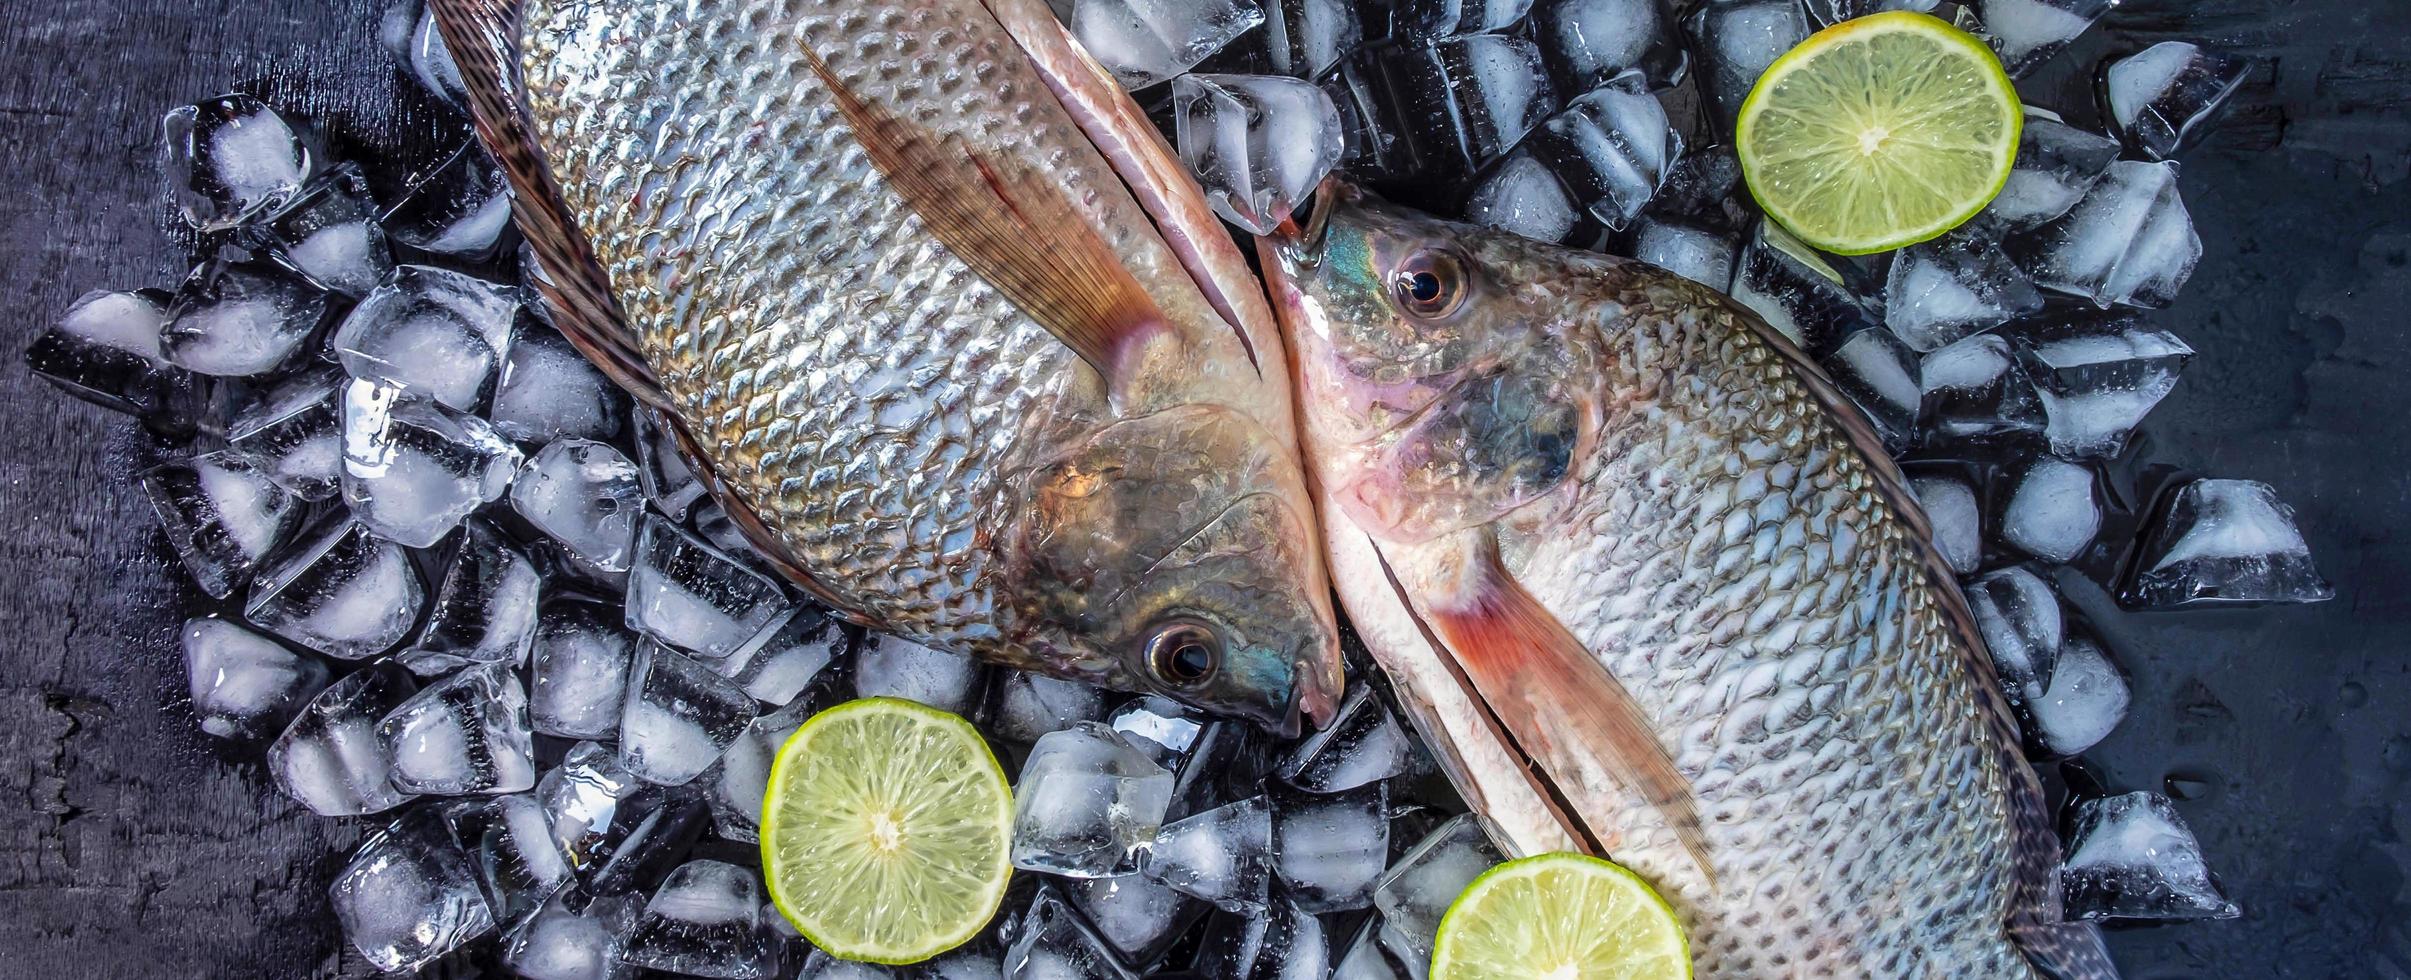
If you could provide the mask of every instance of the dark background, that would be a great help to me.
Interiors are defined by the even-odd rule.
[[[2095,591],[2075,591],[2135,683],[2132,717],[2091,759],[2111,788],[2157,788],[2172,772],[2208,781],[2210,790],[2180,805],[2245,914],[2239,921],[2117,930],[2111,941],[2129,977],[2411,977],[2411,802],[2411,660],[2401,639],[2411,618],[2411,542],[2394,533],[2411,515],[2403,377],[2411,365],[2411,5],[2403,0],[2128,0],[2072,56],[2082,63],[2168,37],[2206,40],[2262,59],[2220,133],[2184,157],[2183,191],[2208,253],[2179,304],[2156,316],[2202,352],[2146,428],[2142,454],[2152,462],[2274,483],[2291,503],[2339,598],[2312,608],[2120,615]],[[148,452],[135,425],[59,396],[21,369],[14,355],[84,290],[173,283],[184,251],[167,234],[156,166],[157,117],[168,107],[240,86],[319,119],[354,154],[422,154],[457,137],[404,86],[377,45],[373,0],[0,0],[0,381],[0,975],[48,977],[308,976],[353,972],[322,892],[359,826],[316,818],[277,793],[253,757],[216,748],[196,733],[172,636],[184,606],[165,546],[129,472]],[[2075,78],[2033,100],[2067,105]]]

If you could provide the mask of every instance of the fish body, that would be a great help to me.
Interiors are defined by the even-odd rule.
[[[1649,879],[1681,914],[1701,977],[2114,977],[2091,927],[2060,923],[2056,839],[1956,587],[1937,569],[1918,514],[1865,426],[1797,352],[1735,303],[1655,267],[1430,219],[1333,186],[1307,229],[1261,247],[1296,369],[1302,427],[1342,604],[1455,781],[1519,854],[1574,848],[1608,855]],[[1579,688],[1586,703],[1624,702],[1645,734],[1629,745],[1611,721],[1532,715],[1550,688]],[[1581,663],[1552,664],[1528,638],[1557,629]],[[1483,615],[1527,603],[1510,635],[1485,637]],[[1651,775],[1663,762],[1676,782],[1659,793]]]
[[[598,363],[665,415],[733,518],[800,585],[853,619],[938,648],[1121,689],[1154,691],[1281,729],[1330,714],[1340,682],[1336,637],[1274,324],[1241,256],[1128,99],[1070,44],[1040,3],[971,0],[434,0],[439,23],[464,70],[481,136],[514,178],[516,218],[537,256],[555,321]],[[891,172],[896,139],[931,150],[929,171],[997,194],[970,222],[1027,221],[1013,235],[947,240]],[[1100,309],[1061,287],[1074,274],[1120,283],[1124,307]]]

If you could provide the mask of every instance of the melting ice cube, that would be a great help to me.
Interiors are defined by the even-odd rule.
[[[527,461],[513,484],[510,496],[512,508],[531,524],[555,540],[582,563],[605,572],[624,572],[630,568],[639,518],[645,510],[636,465],[609,444],[575,437],[555,440]]]
[[[1502,161],[1475,185],[1465,204],[1466,219],[1472,223],[1509,232],[1542,242],[1561,243],[1571,236],[1579,222],[1574,203],[1563,184],[1548,166],[1529,153],[1519,151]]]
[[[377,536],[359,521],[333,521],[268,561],[251,587],[244,615],[251,623],[308,648],[343,659],[364,659],[390,649],[411,627],[425,598],[424,586],[407,552],[400,545]]]
[[[399,67],[405,70],[425,89],[453,106],[465,108],[468,103],[466,87],[456,65],[442,39],[433,18],[433,9],[421,0],[398,0],[385,9],[380,27],[381,39]]]
[[[1926,353],[2042,308],[2043,298],[2028,275],[2014,264],[1989,237],[1980,234],[1957,234],[1906,248],[1896,254],[1888,274],[1884,294],[1884,314],[1887,327],[1915,350]]]
[[[1252,797],[1194,814],[1163,826],[1140,858],[1141,872],[1180,891],[1212,902],[1228,911],[1243,912],[1265,908],[1271,875],[1271,811],[1268,799]]]
[[[1357,932],[1353,940],[1338,951],[1336,964],[1330,974],[1331,980],[1408,980],[1419,976],[1405,963],[1394,958],[1379,939],[1383,931],[1381,922],[1377,917],[1367,921]]]
[[[1563,91],[1582,92],[1630,70],[1638,70],[1652,88],[1670,88],[1686,75],[1688,55],[1672,35],[1673,23],[1662,0],[1538,0],[1533,9],[1534,34]]]
[[[1922,410],[1926,424],[1922,433],[1932,442],[2005,436],[2040,430],[2043,424],[2041,403],[2025,372],[2019,369],[2016,352],[2008,339],[1995,334],[1976,334],[1926,355],[1919,368]]]
[[[1621,230],[1638,217],[1661,186],[1683,150],[1683,138],[1670,125],[1663,106],[1638,72],[1629,72],[1601,83],[1570,103],[1565,110],[1549,118],[1527,143],[1529,150],[1555,174],[1592,216],[1611,229]]]
[[[1158,695],[1147,695],[1121,705],[1110,716],[1106,724],[1155,763],[1169,770],[1178,769],[1191,754],[1201,737],[1206,720],[1195,710]]]
[[[856,657],[855,687],[861,697],[887,696],[911,700],[957,714],[970,714],[982,701],[986,686],[986,669],[977,660],[941,651],[892,636],[874,635],[866,638]]]
[[[1046,734],[1083,721],[1095,722],[1104,720],[1104,696],[1101,690],[1089,684],[1020,671],[1003,671],[996,684],[995,709],[987,729],[994,736],[1010,741],[1033,741]]]
[[[1225,219],[1255,234],[1268,234],[1286,219],[1331,169],[1344,150],[1337,110],[1324,91],[1308,81],[1289,77],[1189,74],[1173,80],[1173,96],[1176,142],[1182,159],[1206,189],[1209,204]]]
[[[1369,685],[1359,683],[1347,691],[1331,724],[1299,741],[1278,766],[1279,778],[1293,786],[1313,793],[1336,793],[1378,782],[1406,771],[1413,749],[1407,735]]]
[[[162,332],[162,348],[169,362],[197,373],[216,376],[245,377],[272,372],[292,359],[325,319],[329,301],[326,292],[292,275],[264,265],[214,263],[197,268],[179,288],[170,311],[172,320]]]
[[[496,928],[470,860],[433,809],[422,807],[406,812],[393,823],[366,838],[328,888],[329,901],[354,947],[377,969],[389,972],[411,971]]]
[[[160,344],[170,295],[157,289],[132,292],[94,292],[80,299],[56,326],[39,336],[25,351],[26,364],[45,380],[77,399],[142,419],[154,432],[179,438],[193,432],[191,404],[198,401],[199,383],[193,375],[166,362]]]
[[[528,980],[630,980],[639,969],[618,960],[627,938],[644,904],[638,896],[626,895],[587,899],[570,887],[557,891],[541,909],[509,936],[502,953],[503,962],[516,974]],[[571,899],[584,899],[586,904],[577,907]]]
[[[440,811],[453,836],[469,857],[497,923],[507,931],[533,913],[570,880],[571,870],[552,833],[544,808],[531,794],[522,793],[442,803]]]
[[[424,688],[385,717],[376,728],[393,762],[392,783],[405,793],[447,795],[516,793],[533,787],[535,775],[524,690],[510,663],[496,663],[460,672]]]
[[[1679,222],[1642,218],[1636,226],[1632,258],[1664,269],[1720,292],[1732,290],[1736,245],[1731,237]]]
[[[2169,331],[2146,327],[2134,316],[2100,321],[2082,320],[2031,327],[2019,333],[2021,359],[2046,413],[2046,433],[2056,454],[2072,457],[2112,456],[2122,451],[2133,428],[2170,392],[2193,350]]]
[[[1558,107],[1557,96],[1536,47],[1521,38],[1484,34],[1426,43],[1400,42],[1370,46],[1343,60],[1339,73],[1326,83],[1343,115],[1358,131],[1350,146],[1349,169],[1370,179],[1394,182],[1456,180],[1499,158]]]
[[[301,196],[280,213],[250,229],[249,241],[280,263],[324,289],[348,297],[359,297],[377,284],[391,266],[391,256],[362,172],[354,164],[345,164],[313,180]]]
[[[2202,247],[2176,186],[2176,165],[2117,160],[2069,212],[2034,232],[2032,238],[2012,243],[2039,285],[2088,299],[2105,309],[2115,304],[2155,308],[2171,303],[2202,255]]]
[[[1980,21],[1982,34],[1998,55],[2004,68],[2012,78],[2020,78],[2057,54],[2115,5],[2117,0],[1976,0],[1974,7]]]
[[[531,644],[530,719],[534,731],[566,738],[613,738],[618,732],[628,669],[638,637],[624,628],[622,611],[614,603],[567,593],[543,602]]]
[[[770,976],[776,968],[776,948],[762,920],[761,883],[752,869],[714,860],[695,860],[675,868],[646,905],[622,950],[621,960],[637,966],[692,976],[738,980],[750,980]]]
[[[1987,213],[2013,229],[2030,228],[2065,214],[2091,189],[2118,156],[2118,141],[2037,116],[2029,109],[2015,165],[2001,191],[1987,207]]]
[[[627,594],[627,626],[706,659],[724,658],[782,620],[791,604],[775,580],[735,560],[661,517],[647,515],[642,523],[630,569]]]
[[[1116,876],[1135,870],[1137,853],[1155,838],[1172,795],[1173,776],[1111,729],[1097,723],[1080,723],[1037,739],[1016,781],[1013,864],[1024,869],[1081,878]]]
[[[627,411],[627,397],[555,331],[537,326],[522,330],[512,341],[487,418],[501,434],[524,443],[539,444],[569,438],[612,440],[621,432]]]
[[[1281,0],[1269,6],[1262,33],[1269,67],[1279,73],[1305,79],[1320,78],[1345,55],[1363,43],[1364,28],[1355,5],[1347,0]]]
[[[484,404],[511,339],[521,302],[516,289],[449,270],[426,266],[400,265],[347,315],[331,340],[343,365],[355,378],[390,381],[423,394],[456,411],[475,411]]]
[[[2032,702],[2042,697],[2055,669],[2066,630],[2060,596],[2048,581],[2027,568],[2014,566],[1992,571],[1969,582],[1966,591],[1973,615],[2007,695],[2014,701]]]
[[[2165,516],[2148,534],[2118,598],[2129,608],[2166,608],[2233,603],[2316,602],[2333,598],[2334,590],[2317,569],[2291,510],[2267,484],[2247,480],[2201,479],[2180,486],[2160,512]]]
[[[391,235],[397,241],[419,251],[470,261],[482,261],[495,255],[511,226],[511,196],[507,173],[494,164],[481,145],[473,139],[407,191],[402,201],[384,216]]]
[[[1070,898],[1084,912],[1095,933],[1117,950],[1125,962],[1150,963],[1208,908],[1207,903],[1180,892],[1157,880],[1143,875],[1133,874],[1124,876],[1071,880],[1066,887]]]
[[[755,718],[723,754],[707,791],[716,832],[728,840],[758,842],[758,826],[773,760],[788,738],[815,713],[830,706],[837,699],[833,691]]]
[[[623,767],[611,747],[583,741],[571,748],[561,765],[545,773],[536,786],[535,797],[544,806],[555,837],[587,892],[599,895],[623,894],[652,880],[685,853],[706,825],[707,809],[699,795],[683,789],[660,787],[643,781]]]
[[[1442,914],[1472,880],[1502,859],[1477,815],[1463,814],[1438,826],[1385,873],[1375,887],[1374,901],[1391,930],[1392,938],[1406,947],[1403,956],[1427,962]]]
[[[163,120],[166,169],[179,209],[190,224],[203,231],[222,230],[278,209],[297,194],[316,169],[318,158],[308,138],[261,101],[244,94],[229,94],[170,111]]]
[[[289,376],[263,392],[236,414],[228,427],[228,439],[233,450],[261,462],[269,478],[301,498],[314,501],[329,499],[338,492],[341,469],[341,395],[344,379],[338,370],[330,366]]]
[[[1438,2],[1417,2],[1385,4],[1390,35],[1419,39],[1434,39],[1501,31],[1514,26],[1533,7],[1532,0],[1438,0]]]
[[[1258,980],[1320,980],[1327,975],[1329,960],[1328,942],[1320,920],[1277,896],[1265,914],[1244,916],[1219,916],[1209,922],[1191,972],[1201,976],[1251,978]]]
[[[188,672],[189,688],[202,731],[219,738],[253,740],[281,732],[309,701],[329,683],[330,671],[321,660],[289,650],[273,640],[227,620],[211,617],[188,619],[181,630],[181,646]]]
[[[1980,563],[1982,552],[1982,526],[1980,509],[1974,489],[1965,480],[1950,476],[1922,476],[1911,479],[1910,488],[1927,515],[1933,531],[1933,541],[1937,551],[1954,573],[1964,575],[1974,572]]]
[[[474,664],[505,662],[515,665],[524,661],[535,626],[543,577],[533,562],[489,523],[473,518],[466,524],[450,565],[436,592],[427,621],[413,647],[399,655],[403,663],[422,675],[440,673]]]
[[[417,687],[406,670],[388,661],[379,661],[337,681],[315,696],[267,752],[268,769],[286,794],[322,816],[351,816],[387,810],[411,798],[390,782],[391,758],[375,730],[378,720],[413,695]]]
[[[1370,907],[1375,883],[1385,870],[1389,854],[1389,813],[1386,787],[1377,783],[1356,790],[1327,796],[1283,795],[1275,797],[1271,839],[1275,871],[1301,909],[1318,913]]]
[[[1752,87],[1773,61],[1808,37],[1810,26],[1799,0],[1709,0],[1689,15],[1684,25],[1704,61],[1701,82],[1712,97],[1720,120],[1729,128]]]
[[[2067,915],[2077,919],[2132,919],[2175,921],[2237,917],[2241,911],[2228,899],[2207,866],[2200,845],[2171,801],[2157,793],[2135,792],[2120,796],[2079,801],[2074,807],[2069,844],[2061,873]]]
[[[257,462],[235,453],[223,450],[181,462],[162,464],[146,472],[141,480],[172,546],[197,584],[209,594],[223,599],[248,580],[269,554],[285,545],[300,525],[305,504],[272,481]]]
[[[754,699],[773,705],[786,705],[809,685],[835,671],[850,671],[862,637],[861,631],[815,606],[799,606],[781,627],[728,657],[706,665],[732,680]]]
[[[1867,415],[1889,451],[1897,456],[1907,448],[1910,436],[1914,433],[1922,401],[1919,361],[1911,350],[1888,331],[1869,329],[1854,333],[1822,361],[1838,388]]]
[[[345,502],[360,520],[396,542],[413,547],[432,547],[476,509],[500,498],[518,471],[522,454],[481,418],[456,412],[388,381],[361,379],[346,385],[343,402],[343,473],[341,481]]]
[[[623,766],[640,778],[663,785],[683,785],[710,768],[757,714],[755,702],[732,683],[692,659],[656,644],[641,645],[629,672],[621,719],[620,750]]]
[[[2044,456],[2033,461],[2015,477],[2000,519],[2000,532],[2005,542],[2038,558],[2057,563],[2068,563],[2090,545],[2101,525],[2101,507],[2094,474],[2087,466]]]
[[[1831,351],[1860,326],[1873,320],[1869,311],[1847,286],[1839,273],[1818,254],[1769,220],[1761,220],[1753,238],[1742,249],[1731,287],[1732,298],[1752,310],[1814,357]]]
[[[2043,696],[2024,703],[2024,711],[2030,722],[2030,737],[2050,756],[2063,758],[2078,755],[2100,742],[2123,720],[2131,698],[2126,680],[2094,639],[2083,635],[2070,635],[2063,644]]]
[[[1254,0],[1075,0],[1069,23],[1083,47],[1129,89],[1141,89],[1185,72],[1264,20],[1264,12]]]
[[[649,408],[639,410],[635,416],[636,449],[641,484],[648,499],[671,520],[683,520],[692,506],[706,492],[678,453],[672,430],[657,412]]]
[[[1040,886],[1026,912],[1021,916],[1019,932],[1007,950],[1004,961],[1004,975],[1011,980],[1136,980],[1137,974],[1122,965],[1079,913],[1063,898],[1052,883]]]
[[[2165,41],[2111,63],[2104,69],[2102,84],[2110,119],[2129,144],[2156,160],[2174,156],[2224,105],[2241,84],[2250,65],[2245,59],[2180,41]]]

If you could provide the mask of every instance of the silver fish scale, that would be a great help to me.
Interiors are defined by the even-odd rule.
[[[901,199],[881,181],[804,57],[817,50],[852,89],[903,109],[917,122],[970,138],[1008,166],[1041,166],[1088,211],[1144,284],[1184,275],[1138,211],[1060,108],[1027,96],[1044,83],[1025,66],[998,57],[1012,42],[991,22],[976,25],[945,3],[851,9],[839,0],[559,0],[530,4],[521,65],[538,142],[570,207],[606,269],[647,360],[725,479],[762,514],[795,558],[865,613],[914,638],[976,650],[996,636],[990,618],[998,572],[978,529],[998,527],[1001,488],[1015,465],[1102,410],[1103,391],[1073,355],[934,242]]]
[[[1581,774],[1589,792],[1622,805],[1582,809],[1615,858],[1658,884],[1684,913],[1700,976],[2027,977],[2032,970],[2005,930],[2012,900],[2010,786],[2000,737],[1910,535],[1838,428],[1774,350],[1703,293],[1644,277],[1614,276],[1628,285],[1613,304],[1578,286],[1564,296],[1556,283],[1599,283],[1590,277],[1530,277],[1520,308],[1591,311],[1548,329],[1582,352],[1562,377],[1596,377],[1607,414],[1579,492],[1554,513],[1517,515],[1501,539],[1510,570],[1565,620],[1639,701],[1694,786],[1721,887],[1712,894],[1665,822],[1603,772]]]

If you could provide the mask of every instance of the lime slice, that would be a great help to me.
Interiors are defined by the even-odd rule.
[[[1005,775],[979,733],[961,717],[908,701],[871,697],[842,704],[813,716],[788,739],[773,762],[760,829],[763,864],[773,904],[816,946],[840,958],[887,964],[915,963],[965,942],[992,920],[1010,877],[1008,854],[1013,807]]]
[[[1739,114],[1735,144],[1751,193],[1770,216],[1811,245],[1840,254],[1862,254],[1898,248],[1935,237],[1973,217],[2001,190],[2015,162],[2023,111],[2014,87],[1984,42],[1929,15],[1897,10],[1849,20],[1815,34],[1776,60],[1758,80]]]
[[[1693,975],[1686,939],[1672,909],[1646,884],[1624,868],[1597,858],[1571,853],[1550,853],[1503,863],[1482,874],[1451,904],[1438,929],[1430,975],[1433,980],[1605,980],[1680,980]]]

